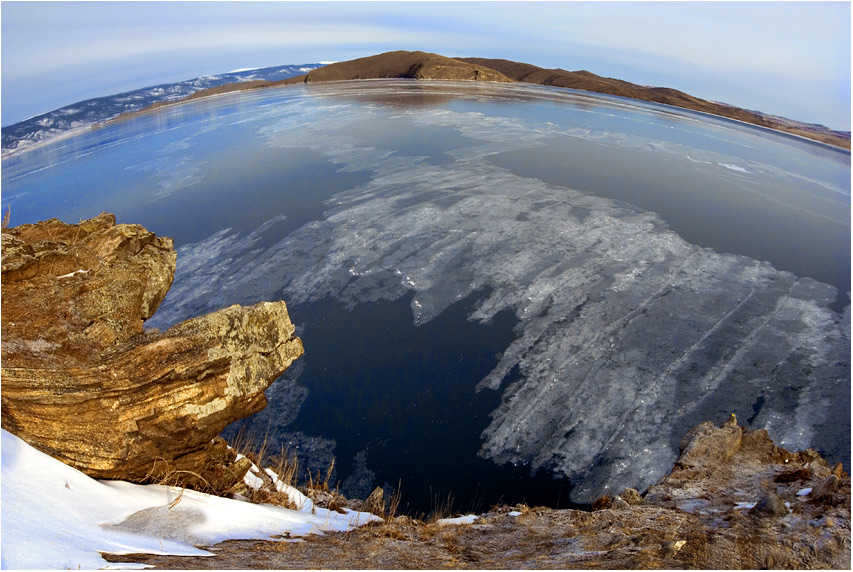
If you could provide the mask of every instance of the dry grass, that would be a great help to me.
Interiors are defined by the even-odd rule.
[[[319,470],[314,474],[308,471],[308,483],[299,484],[298,479],[299,466],[298,457],[282,446],[279,452],[274,455],[268,453],[270,443],[268,434],[261,440],[247,436],[242,428],[232,441],[231,448],[251,460],[256,467],[268,469],[276,474],[280,483],[297,490],[310,499],[315,507],[345,513],[347,508],[360,508],[360,502],[351,501],[342,495],[337,488],[333,489],[330,483],[335,466],[334,458],[324,473]],[[248,489],[241,493],[251,502],[271,504],[294,508],[289,495],[278,491],[271,476],[263,469],[260,474],[254,471],[250,472],[265,482],[260,489]]]
[[[399,509],[402,496],[401,489],[401,479],[398,483],[398,487],[392,493],[389,500],[389,506],[386,521],[391,522],[396,516],[397,512]]]
[[[318,468],[315,480],[309,470],[308,478],[309,476],[309,482],[307,486],[309,489],[317,491],[328,492],[330,489],[328,484],[335,465],[335,459],[333,458],[327,470],[325,478],[321,481],[320,477],[321,473]]]
[[[272,476],[268,474],[267,470],[271,471],[276,475],[278,482],[296,489],[298,469],[298,457],[283,446],[277,454],[269,454],[269,436],[267,433],[259,444],[253,437],[247,437],[242,428],[231,445],[232,449],[252,461],[259,471],[250,469],[250,473],[260,479],[264,483],[258,488],[248,488],[243,494],[250,502],[261,504],[269,504],[294,509],[301,508],[295,506],[288,493],[280,492]]]
[[[591,510],[594,511],[605,510],[611,508],[613,500],[612,498],[606,495],[602,495],[593,502],[591,506]]]
[[[453,502],[454,500],[451,494],[448,494],[444,500],[438,495],[433,496],[431,500],[432,504],[432,510],[428,519],[429,524],[442,519],[451,517],[453,514]]]

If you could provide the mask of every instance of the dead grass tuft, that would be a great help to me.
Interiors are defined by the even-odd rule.
[[[451,517],[453,514],[453,498],[449,492],[445,499],[440,498],[438,494],[432,497],[432,510],[428,519],[428,523],[433,523],[442,519]]]
[[[602,495],[593,502],[591,506],[591,510],[594,511],[605,510],[611,508],[613,502],[612,498],[606,495]]]
[[[330,491],[329,484],[328,484],[335,465],[335,459],[333,458],[327,470],[325,478],[321,481],[320,476],[321,474],[319,468],[317,471],[316,479],[314,479],[312,473],[308,472],[309,481],[307,488],[319,491],[326,492]]]
[[[393,521],[395,518],[400,506],[402,496],[401,491],[401,480],[399,480],[397,489],[394,490],[390,496],[389,501],[389,506],[386,521],[389,522]]]

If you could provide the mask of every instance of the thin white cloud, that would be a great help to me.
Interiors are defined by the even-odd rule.
[[[810,81],[819,92],[839,94],[830,104],[849,117],[849,100],[835,84],[850,82],[850,5],[845,2],[535,2],[153,2],[54,3],[6,2],[2,3],[2,71],[4,84],[15,84],[10,95],[43,88],[45,78],[75,71],[80,79],[122,68],[143,68],[146,82],[159,71],[163,82],[244,67],[352,59],[394,49],[420,49],[450,55],[508,58],[543,66],[583,69],[640,83],[667,85],[686,90],[690,86],[725,82],[725,77],[773,78],[772,85],[744,86],[757,95],[764,88],[768,100],[779,100],[781,90],[792,101],[798,97],[796,87]],[[785,114],[785,108],[769,111]],[[710,92],[699,97],[716,97]]]

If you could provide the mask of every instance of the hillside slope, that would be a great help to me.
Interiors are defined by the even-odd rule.
[[[401,78],[447,80],[467,80],[509,82],[513,80],[487,66],[474,62],[465,62],[436,54],[417,51],[394,51],[372,56],[328,65],[309,72],[305,79],[305,83],[365,79]]]
[[[561,69],[546,69],[530,64],[502,59],[493,59],[472,57],[452,58],[421,51],[393,51],[371,56],[327,65],[302,75],[274,81],[258,80],[227,84],[199,90],[178,101],[162,101],[136,112],[125,114],[104,123],[125,119],[161,106],[228,92],[288,85],[371,79],[393,79],[397,78],[466,81],[520,82],[588,91],[659,103],[719,116],[768,128],[847,149],[851,149],[851,133],[833,130],[821,125],[803,123],[785,118],[698,98],[672,88],[643,86],[621,80],[599,76],[588,71],[568,71]]]
[[[616,79],[603,77],[584,70],[572,72],[561,69],[544,69],[533,65],[506,60],[470,57],[456,59],[467,63],[489,67],[498,71],[516,81],[528,83],[583,90],[665,104],[733,119],[809,138],[832,145],[849,149],[851,145],[850,133],[831,130],[821,125],[808,124],[716,102],[704,100],[672,88],[643,86]]]

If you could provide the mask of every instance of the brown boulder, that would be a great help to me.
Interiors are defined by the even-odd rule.
[[[815,487],[809,495],[810,498],[816,501],[824,501],[831,500],[833,495],[840,487],[840,480],[836,475],[832,474]]]
[[[680,444],[681,454],[676,463],[676,468],[685,469],[696,469],[703,468],[712,469],[720,463],[727,461],[741,447],[744,433],[743,428],[737,425],[725,424],[721,427],[716,427],[713,423],[705,422],[690,430]]]
[[[384,490],[380,487],[376,487],[370,494],[362,505],[361,510],[365,511],[384,518],[385,513]]]
[[[153,314],[171,286],[177,257],[170,239],[156,236],[139,225],[116,225],[114,215],[103,214],[73,226],[54,219],[2,231],[2,426],[37,448],[94,477],[141,481],[162,477],[164,471],[187,470],[188,460],[195,459],[193,468],[210,463],[197,459],[227,424],[261,410],[267,404],[263,392],[303,351],[283,302],[263,303],[248,308],[234,306],[175,325],[165,332],[143,332],[143,321]]]
[[[176,256],[171,239],[158,237],[138,225],[116,225],[114,215],[105,213],[97,217],[71,226],[54,219],[4,230],[2,234],[3,352],[4,367],[35,362],[46,364],[50,361],[47,348],[61,360],[58,365],[81,365],[97,358],[100,351],[143,332],[143,320],[151,317],[170,288],[175,269]]]
[[[750,515],[760,518],[768,518],[788,515],[789,510],[784,501],[776,494],[772,492],[769,492],[757,502],[754,507],[749,510]]]

